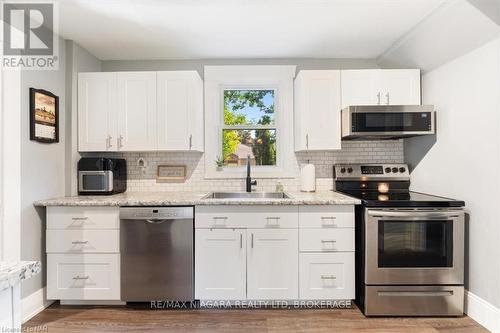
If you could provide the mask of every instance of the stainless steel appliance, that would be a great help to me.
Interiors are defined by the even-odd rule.
[[[374,164],[358,165],[336,165],[334,169],[336,190],[360,199],[363,203],[356,208],[356,300],[364,313],[369,316],[458,316],[463,314],[464,288],[464,202],[456,200],[409,191],[410,181],[408,167],[404,164],[394,164],[380,165]]]
[[[125,159],[117,159],[97,157],[84,157],[79,160],[77,168],[78,170],[78,192],[82,195],[92,195],[99,194],[106,195],[120,193],[126,191],[127,174],[126,163]]]
[[[375,105],[371,106],[350,106],[341,110],[342,124],[342,139],[346,139],[350,140],[357,139],[391,139],[433,134],[435,133],[435,115],[434,106],[430,105]]]
[[[125,207],[120,209],[121,288],[121,297],[123,301],[136,302],[159,301],[194,301],[194,207]]]

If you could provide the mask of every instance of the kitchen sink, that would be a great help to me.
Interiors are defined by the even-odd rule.
[[[260,199],[258,198],[267,199],[291,199],[291,197],[284,193],[280,192],[248,192],[250,193],[244,192],[211,192],[202,199],[247,199],[245,198],[252,199]]]

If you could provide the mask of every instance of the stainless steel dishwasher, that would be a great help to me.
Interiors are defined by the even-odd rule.
[[[132,302],[142,302],[162,300],[185,301],[194,301],[194,207],[125,207],[120,209],[120,240],[121,262],[121,300]]]

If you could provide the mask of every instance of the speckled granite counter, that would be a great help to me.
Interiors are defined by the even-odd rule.
[[[23,280],[28,279],[34,275],[38,274],[41,269],[41,263],[38,261],[30,261],[10,262],[0,261],[0,291],[1,291],[14,286],[21,282]]]
[[[183,192],[129,192],[107,196],[84,196],[64,197],[38,201],[33,204],[36,206],[164,206],[187,205],[351,205],[361,203],[358,199],[347,196],[337,192],[330,191],[326,192],[315,192],[311,193],[297,192],[285,192],[292,198],[282,199],[242,198],[222,199],[203,199],[209,193]]]

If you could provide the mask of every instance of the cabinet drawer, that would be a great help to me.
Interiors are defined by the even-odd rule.
[[[337,253],[324,253],[312,254],[302,253],[299,255],[300,299],[312,299],[316,300],[327,299],[333,299],[346,300],[355,298],[355,283],[354,252],[341,252]]]
[[[299,211],[299,224],[300,228],[326,228],[349,227],[354,227],[355,222],[354,215],[354,205],[339,205],[337,206],[300,206]]]
[[[120,254],[47,254],[47,299],[72,300],[120,300]]]
[[[317,229],[301,229],[299,232],[299,250],[302,252],[325,252],[348,251],[355,251],[355,237],[354,228],[337,228],[335,229],[329,229],[325,230]]]
[[[119,229],[119,207],[47,207],[47,229]]]
[[[46,249],[47,253],[119,253],[119,230],[71,230],[49,229],[46,234]]]
[[[294,206],[271,206],[196,206],[195,223],[196,228],[298,228],[298,207]]]

